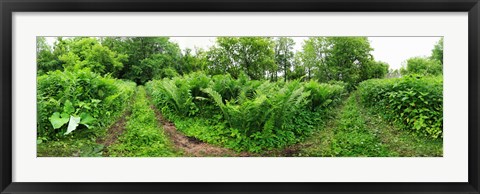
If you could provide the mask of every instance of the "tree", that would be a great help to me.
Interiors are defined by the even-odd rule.
[[[401,74],[399,69],[389,69],[389,70],[386,76],[388,78],[397,78],[401,77]]]
[[[271,38],[259,37],[219,37],[216,41],[216,45],[211,48],[207,55],[207,58],[209,62],[209,69],[212,74],[220,74],[229,73],[235,78],[239,76],[240,72],[244,72],[252,79],[264,79],[267,72],[276,72],[275,63],[274,44]]]
[[[282,71],[284,75],[284,80],[286,83],[288,75],[291,70],[290,69],[292,66],[294,56],[293,47],[295,45],[295,41],[291,38],[285,37],[280,37],[275,39],[275,61],[277,64],[279,68],[278,69]],[[277,75],[276,71],[275,74],[275,78],[276,80]]]
[[[389,65],[387,63],[378,61],[372,61],[371,64],[367,65],[364,69],[365,72],[362,73],[363,76],[365,76],[361,79],[364,80],[375,78],[384,78],[387,74],[389,69]]]
[[[330,80],[343,81],[347,83],[350,88],[369,77],[365,74],[369,65],[372,65],[373,57],[370,53],[373,49],[371,48],[367,37],[327,37],[326,39],[328,50],[325,59],[325,63],[328,70],[327,79]]]
[[[205,71],[207,65],[205,52],[203,50],[199,49],[195,49],[195,53],[194,54],[190,48],[186,48],[181,58],[181,69],[179,73],[182,74],[187,74],[192,72],[201,71]]]
[[[302,63],[307,75],[307,79],[311,79],[314,75],[319,81],[328,81],[327,77],[328,71],[325,65],[325,58],[327,50],[326,37],[311,37],[305,41],[302,47],[303,51],[299,54],[301,59]]]
[[[293,66],[293,70],[290,75],[290,80],[295,79],[299,79],[303,77],[303,79],[305,79],[306,71],[305,67],[302,62],[302,53],[300,52],[296,52],[294,55]]]
[[[126,61],[127,57],[126,55],[117,53],[109,49],[108,47],[101,45],[98,39],[94,38],[80,37],[74,38],[65,40],[61,40],[56,48],[59,49],[58,53],[63,53],[58,56],[58,58],[62,63],[64,69],[72,71],[72,70],[79,69],[89,68],[94,72],[98,73],[102,75],[110,74],[115,77],[119,77],[119,73],[123,67],[123,62]]]
[[[36,52],[37,56],[36,62],[37,60],[37,74],[40,75],[44,74],[50,71],[52,71],[59,70],[63,68],[57,56],[54,55],[53,50],[47,43],[45,38],[43,37],[38,37],[37,40],[37,48]]]
[[[434,60],[424,57],[415,57],[408,59],[406,62],[406,68],[405,65],[400,70],[401,74],[404,75],[412,74],[429,75],[441,75],[442,73],[442,69],[443,69],[442,65],[439,60]]]
[[[432,53],[430,58],[433,60],[437,60],[438,61],[443,65],[443,36],[434,46]]]
[[[177,44],[170,42],[168,37],[112,37],[103,39],[102,42],[117,52],[127,55],[128,57],[122,70],[119,77],[124,79],[128,79],[134,81],[138,84],[142,84],[154,78],[170,77],[177,74],[182,71],[181,55],[181,50]]]

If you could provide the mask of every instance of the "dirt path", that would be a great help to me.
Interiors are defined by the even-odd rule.
[[[150,108],[154,110],[156,114],[159,125],[162,126],[165,132],[172,142],[176,148],[183,152],[184,156],[205,157],[223,157],[227,156],[236,157],[247,157],[251,154],[244,152],[238,153],[234,151],[229,149],[216,146],[203,142],[193,137],[188,137],[176,129],[175,125],[164,118],[159,110],[153,104],[151,100],[150,96],[146,95],[150,102]]]
[[[304,141],[298,144],[296,156],[311,157],[331,157],[330,150],[330,145],[334,139],[335,131],[337,127],[341,114],[344,110],[347,98],[346,96],[342,102],[333,109],[333,113],[327,118],[325,123],[321,130],[315,132],[309,137]]]
[[[104,145],[104,147],[107,147],[114,143],[125,130],[125,127],[127,119],[131,114],[131,110],[127,110],[116,123],[111,126],[110,127],[107,131],[107,135],[103,138],[99,139],[97,139],[96,143]]]
[[[117,140],[123,133],[126,129],[127,118],[128,119],[132,113],[131,106],[136,99],[137,94],[136,93],[130,98],[130,103],[120,118],[112,125],[107,129],[107,133],[105,137],[96,140],[96,143],[104,146],[103,153],[102,155],[106,156],[110,155],[108,153],[108,147],[116,142]]]

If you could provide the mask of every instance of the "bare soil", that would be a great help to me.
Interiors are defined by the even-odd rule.
[[[163,128],[166,134],[170,139],[176,148],[182,151],[185,156],[202,157],[222,157],[227,156],[246,157],[251,155],[245,152],[238,153],[234,151],[229,149],[216,146],[206,143],[194,137],[188,137],[184,135],[184,134],[177,130],[173,123],[165,119],[157,108],[153,105],[150,106],[155,112],[159,123]]]
[[[99,139],[97,139],[96,143],[104,145],[104,147],[107,147],[113,144],[125,130],[125,127],[127,119],[131,113],[131,111],[129,110],[125,112],[117,122],[111,126],[110,127],[107,131],[107,135],[103,138]]]

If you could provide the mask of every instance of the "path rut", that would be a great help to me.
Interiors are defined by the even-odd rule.
[[[197,139],[193,137],[188,137],[176,129],[175,125],[171,122],[164,118],[160,111],[151,103],[150,107],[155,111],[159,125],[163,126],[163,128],[166,134],[170,139],[176,148],[182,151],[185,156],[204,157],[222,157],[226,156],[243,157],[247,157],[251,154],[244,152],[238,153],[230,149],[220,147],[209,144]],[[151,101],[150,96],[147,96],[147,98]]]

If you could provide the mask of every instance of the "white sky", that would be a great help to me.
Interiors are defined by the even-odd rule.
[[[420,56],[429,56],[435,44],[441,37],[368,37],[369,40],[373,49],[372,54],[377,61],[382,61],[388,63],[391,69],[399,69],[404,61],[411,57]],[[181,49],[189,48],[194,49],[195,47],[200,48],[207,49],[215,43],[215,37],[171,37],[170,40],[179,44]],[[300,50],[304,40],[309,37],[292,37],[296,43],[294,47],[295,50]],[[55,38],[51,37],[47,38],[47,40],[52,46]]]

